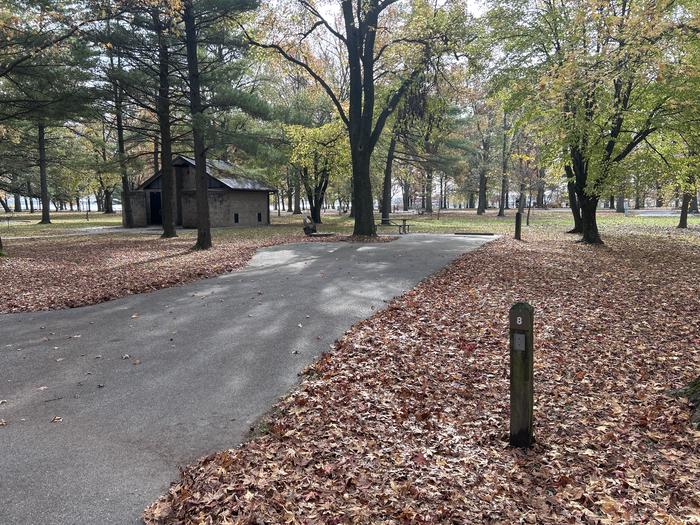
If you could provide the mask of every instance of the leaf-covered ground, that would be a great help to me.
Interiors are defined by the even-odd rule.
[[[191,235],[172,239],[161,239],[156,235],[102,235],[32,238],[8,241],[8,257],[0,257],[0,313],[67,308],[98,303],[132,294],[151,291],[236,270],[245,266],[258,248],[292,242],[332,241],[347,240],[347,237],[308,238],[302,235],[283,232],[266,231],[264,235],[232,236],[216,239],[213,249],[203,252],[192,251],[193,240]]]
[[[668,229],[651,235],[607,234],[605,246],[596,248],[574,243],[572,236],[530,232],[526,243],[502,239],[464,257],[392,303],[385,310],[353,327],[321,360],[308,369],[300,388],[279,403],[266,426],[267,431],[240,447],[212,455],[185,469],[180,480],[144,513],[147,523],[364,523],[368,524],[487,523],[700,523],[700,432],[690,429],[688,401],[666,395],[667,390],[684,385],[700,372],[700,246],[697,233],[677,234]],[[507,313],[511,303],[527,299],[536,307],[535,421],[536,445],[526,452],[507,447],[508,384]]]

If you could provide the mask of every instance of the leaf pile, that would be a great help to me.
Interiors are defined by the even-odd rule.
[[[667,390],[684,385],[700,372],[700,245],[663,237],[608,236],[604,247],[588,247],[562,235],[540,233],[535,243],[500,240],[462,258],[389,305],[387,309],[356,325],[308,371],[299,388],[281,402],[267,424],[268,432],[235,449],[220,452],[184,469],[180,481],[144,512],[147,524],[217,523],[392,524],[465,523],[700,523],[700,433],[689,428],[689,402],[667,395]],[[508,448],[508,379],[507,312],[513,301],[528,300],[536,307],[535,416],[536,445],[527,452]]]
[[[0,259],[0,313],[68,308],[98,303],[133,294],[147,292],[241,269],[249,262],[259,248],[289,243],[355,241],[353,237],[337,235],[329,237],[313,238],[297,235],[274,234],[248,239],[226,239],[216,242],[213,249],[206,251],[192,251],[193,239],[188,237],[165,239],[151,237],[120,235],[116,236],[98,235],[32,239],[12,242],[10,256]],[[379,237],[382,242],[392,241],[395,237]]]

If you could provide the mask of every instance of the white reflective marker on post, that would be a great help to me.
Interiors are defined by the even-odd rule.
[[[533,400],[534,396],[533,373],[534,341],[534,309],[529,303],[515,303],[510,310],[510,432],[509,442],[511,446],[526,448],[531,446],[533,442]]]

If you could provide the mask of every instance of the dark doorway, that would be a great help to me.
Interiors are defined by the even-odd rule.
[[[161,201],[161,192],[151,191],[150,194],[150,224],[162,224]]]

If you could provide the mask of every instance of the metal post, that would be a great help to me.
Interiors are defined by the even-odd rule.
[[[534,339],[533,323],[534,319],[534,309],[530,304],[522,302],[514,304],[510,310],[510,436],[509,441],[511,446],[523,448],[530,447],[533,443],[533,361]]]

